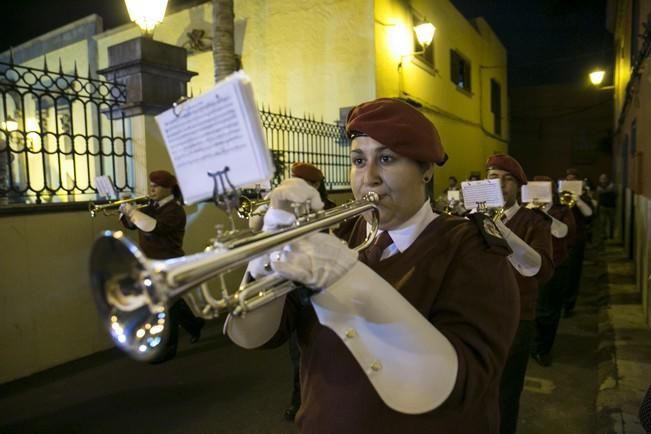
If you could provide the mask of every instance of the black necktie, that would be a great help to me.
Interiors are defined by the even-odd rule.
[[[360,252],[359,259],[367,265],[372,268],[378,265],[381,257],[384,250],[393,243],[388,231],[384,231],[377,237],[373,244],[366,249]]]

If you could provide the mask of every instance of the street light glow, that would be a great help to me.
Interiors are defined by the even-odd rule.
[[[433,24],[428,22],[417,25],[413,28],[416,34],[416,37],[420,45],[424,48],[430,45],[433,39],[436,29]]]
[[[603,70],[596,70],[592,72],[589,75],[590,80],[593,85],[598,86],[602,84],[605,75],[605,71]]]
[[[157,25],[163,21],[168,0],[125,0],[125,1],[131,21],[135,22],[146,34],[152,34],[155,27]]]

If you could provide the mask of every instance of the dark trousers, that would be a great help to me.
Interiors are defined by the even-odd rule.
[[[568,260],[570,269],[569,270],[568,282],[564,299],[564,305],[565,311],[572,311],[575,307],[579,292],[581,278],[585,251],[585,240],[577,240],[575,246],[570,251]]]
[[[183,327],[188,333],[194,336],[199,334],[205,322],[202,318],[195,317],[191,310],[184,300],[180,297],[172,306],[169,311],[170,319],[170,332],[169,337],[161,354],[150,363],[155,364],[167,361],[175,357],[177,351],[178,341],[178,332],[179,326]]]
[[[534,329],[534,320],[521,320],[511,347],[502,376],[500,386],[500,434],[516,434],[519,409],[519,402],[524,383],[527,366],[530,356],[530,352]]]
[[[301,400],[300,387],[300,377],[299,373],[300,359],[300,350],[297,339],[296,333],[295,332],[290,335],[288,342],[289,347],[290,358],[292,363],[293,373],[293,386],[291,400],[290,405],[292,405],[296,408],[300,407]]]
[[[537,305],[536,320],[536,327],[534,351],[540,354],[550,354],[556,336],[565,298],[565,289],[568,283],[569,269],[569,257],[557,267],[552,278],[544,285],[540,288]]]

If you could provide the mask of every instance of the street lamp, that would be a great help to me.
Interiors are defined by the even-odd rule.
[[[416,33],[416,37],[419,43],[423,47],[423,51],[431,44],[436,29],[434,25],[428,22],[425,22],[414,27],[414,32]]]
[[[589,74],[589,78],[591,82],[594,86],[600,86],[603,81],[605,75],[605,71],[603,70],[595,70]]]
[[[145,35],[149,37],[153,36],[153,31],[155,27],[163,21],[168,0],[125,0],[130,19],[134,22],[144,31]]]

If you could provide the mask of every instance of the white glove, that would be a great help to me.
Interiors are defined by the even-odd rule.
[[[121,213],[125,215],[137,228],[145,232],[151,232],[155,229],[157,222],[154,218],[145,214],[138,210],[134,206],[129,203],[124,204],[120,205],[119,209]]]
[[[542,264],[542,260],[540,254],[510,230],[499,218],[495,223],[507,243],[513,252],[507,259],[520,274],[526,277],[530,277],[536,275],[540,270]]]
[[[279,209],[292,212],[292,203],[304,203],[309,200],[311,210],[323,210],[324,204],[317,190],[309,184],[303,179],[294,177],[284,181],[276,188],[270,192],[269,196],[271,208]]]
[[[579,197],[577,197],[576,200],[576,205],[579,210],[582,214],[583,216],[588,217],[592,216],[593,212],[589,205]]]
[[[333,284],[356,264],[358,255],[355,251],[347,247],[343,241],[332,235],[323,233],[316,233],[292,243],[279,252],[275,252],[270,255],[272,269],[281,276],[289,280],[296,281],[314,289],[324,289]]]
[[[551,232],[552,236],[558,239],[566,238],[569,229],[567,225],[559,220],[548,214],[552,221],[551,228]]]

